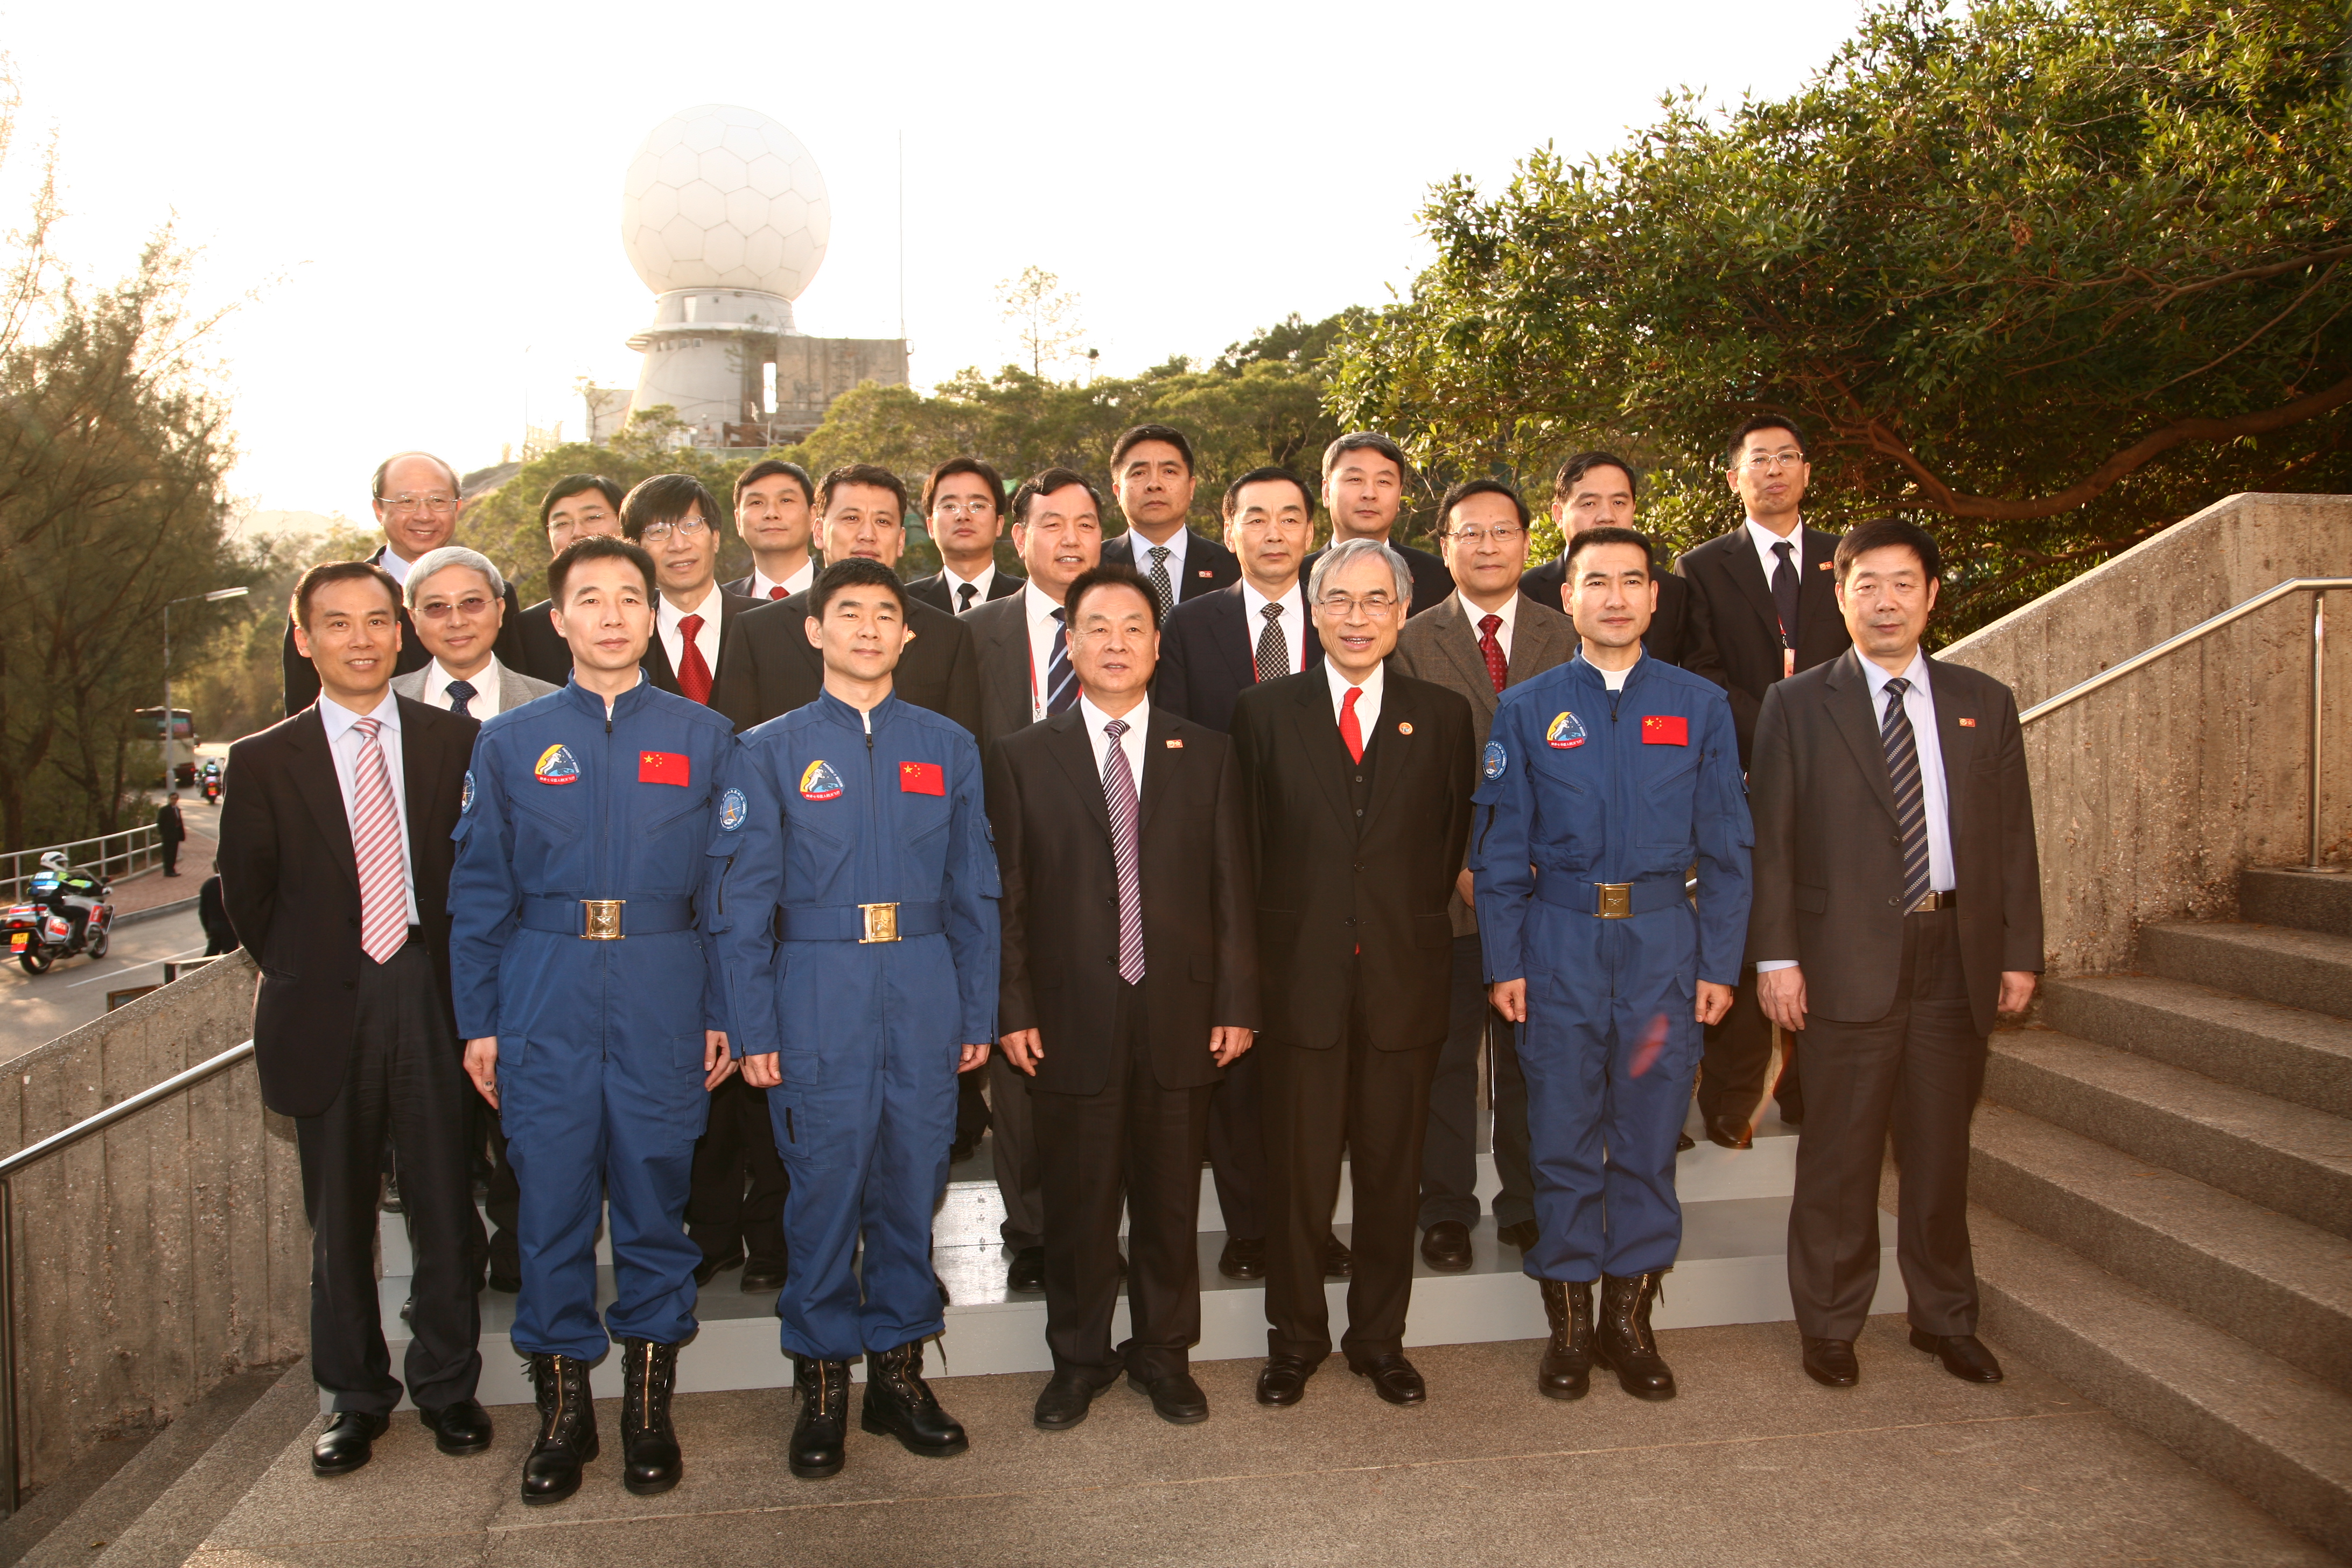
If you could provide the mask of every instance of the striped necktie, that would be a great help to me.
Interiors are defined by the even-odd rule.
[[[1930,863],[1921,769],[1915,733],[1903,700],[1911,683],[1905,678],[1893,678],[1885,683],[1886,706],[1882,724],[1882,741],[1902,839],[1905,879],[1900,906],[1907,914],[1929,890]]]
[[[1102,767],[1103,784],[1112,834],[1117,881],[1119,923],[1118,971],[1123,981],[1130,984],[1139,984],[1146,973],[1139,900],[1139,801],[1136,784],[1120,740],[1129,727],[1124,720],[1110,720],[1103,728],[1110,741]]]
[[[379,737],[382,721],[366,716],[353,723],[362,740],[354,766],[354,813],[352,826],[362,907],[362,950],[380,965],[395,954],[406,940],[406,874],[396,802]]]
[[[1057,606],[1053,612],[1055,630],[1049,660],[1046,683],[1047,698],[1046,710],[1049,717],[1067,711],[1075,703],[1077,694],[1077,684],[1068,654],[1065,608]]]

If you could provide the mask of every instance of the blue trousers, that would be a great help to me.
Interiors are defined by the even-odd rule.
[[[500,1037],[499,1072],[500,1116],[520,1191],[517,1227],[521,1284],[511,1338],[518,1351],[596,1359],[608,1348],[607,1334],[677,1344],[693,1331],[699,1249],[683,1229],[694,1146],[705,1129],[709,1098],[703,1087],[703,1034],[698,1015],[690,1030],[632,1032],[622,1023],[566,1041]],[[599,1323],[594,1243],[600,1204],[609,1200],[616,1300]]]
[[[1683,1225],[1674,1183],[1677,1136],[1687,1112],[1703,1037],[1695,1016],[1696,915],[1685,903],[1615,921],[1538,902],[1532,904],[1527,931],[1528,1018],[1517,1030],[1519,1061],[1527,1082],[1530,1157],[1539,1241],[1525,1257],[1524,1272],[1539,1279],[1589,1282],[1602,1273],[1623,1278],[1672,1266],[1679,1248]]]

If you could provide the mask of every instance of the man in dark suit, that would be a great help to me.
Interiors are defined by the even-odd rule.
[[[1189,529],[1186,520],[1197,483],[1190,440],[1171,426],[1147,424],[1124,431],[1114,444],[1110,465],[1115,496],[1128,525],[1126,532],[1105,542],[1103,563],[1134,566],[1153,586],[1167,612],[1180,604],[1227,587],[1241,575],[1241,566],[1230,549]]]
[[[920,505],[942,560],[942,571],[908,583],[909,595],[951,614],[962,614],[982,604],[1020,593],[1024,578],[997,569],[994,547],[1004,528],[1005,495],[1003,479],[993,467],[975,458],[961,455],[940,463],[927,479]]]
[[[403,452],[382,462],[372,478],[373,507],[387,541],[368,560],[404,584],[410,563],[450,542],[459,515],[461,485],[455,470],[442,459],[424,452]],[[289,618],[281,658],[284,710],[289,717],[310,705],[320,690],[319,675],[299,648],[295,623]],[[422,668],[431,657],[415,636],[405,605],[394,606],[401,633],[394,668],[385,670],[386,678]],[[505,595],[504,619],[496,651],[510,667],[525,668],[515,594],[509,584]]]
[[[989,801],[1004,892],[1000,1047],[1033,1082],[1037,1147],[1043,1161],[1048,1327],[1055,1373],[1035,1403],[1034,1424],[1056,1431],[1083,1420],[1093,1396],[1123,1370],[1165,1420],[1188,1425],[1208,1416],[1207,1399],[1188,1372],[1189,1348],[1200,1336],[1197,1208],[1211,1090],[1223,1068],[1251,1047],[1259,1007],[1250,869],[1238,771],[1226,738],[1148,705],[1160,608],[1150,586],[1129,568],[1112,566],[1085,573],[1069,590],[1071,657],[1083,696],[1067,710],[999,742],[988,756]],[[1118,1227],[1122,1194],[1129,1217],[1131,1339],[1115,1352],[1110,1331],[1119,1285]]]
[[[1405,623],[1390,663],[1391,672],[1444,687],[1471,703],[1475,751],[1483,752],[1502,691],[1568,660],[1577,649],[1575,628],[1565,615],[1523,598],[1517,590],[1528,547],[1528,510],[1518,495],[1498,480],[1480,479],[1455,485],[1440,503],[1439,522],[1446,565],[1458,591]],[[1489,1003],[1470,876],[1465,868],[1449,904],[1454,956],[1448,1034],[1433,1088],[1419,1199],[1423,1259],[1434,1269],[1460,1273],[1472,1264],[1470,1233],[1481,1212],[1476,1191],[1476,1102],[1481,1047],[1492,1041],[1493,1151],[1502,1185],[1493,1205],[1498,1235],[1525,1252],[1537,1242],[1526,1091],[1510,1024],[1494,1014]]]
[[[1966,1382],[2000,1382],[2000,1363],[1975,1337],[1979,1310],[1966,1218],[1970,1123],[1996,1016],[2025,1009],[2042,965],[2042,916],[2030,784],[2013,692],[1988,675],[1926,657],[1919,643],[1937,597],[1941,563],[1933,537],[1910,522],[1882,519],[1849,531],[1834,553],[1839,605],[1855,647],[1832,661],[1773,687],[1759,715],[1751,776],[1756,890],[1747,949],[1761,974],[1763,1007],[1779,1025],[1805,1032],[1809,1110],[1798,1152],[1787,1261],[1807,1373],[1833,1387],[1857,1381],[1853,1344],[1865,1321],[1880,1268],[1876,1194],[1889,1127],[1901,1173],[1897,1257],[1907,1291],[1911,1342]]]
[[[1373,540],[1349,540],[1328,552],[1310,585],[1324,668],[1253,687],[1235,706],[1233,734],[1251,818],[1265,1018],[1260,1055],[1270,1225],[1266,1292],[1270,1354],[1256,1384],[1261,1404],[1293,1405],[1330,1347],[1322,1258],[1345,1148],[1352,1179],[1354,1260],[1343,1352],[1390,1404],[1420,1403],[1427,1391],[1401,1347],[1412,1288],[1415,1220],[1429,1092],[1449,1024],[1453,945],[1447,907],[1465,859],[1473,790],[1472,711],[1456,692],[1383,670],[1412,591],[1409,569],[1395,552]]]
[[[1428,552],[1394,542],[1391,536],[1401,510],[1411,471],[1402,450],[1391,439],[1377,432],[1359,431],[1342,435],[1328,447],[1322,460],[1323,501],[1332,521],[1332,544],[1351,538],[1366,538],[1387,543],[1407,561],[1415,584],[1409,614],[1417,615],[1435,606],[1455,587],[1444,559]],[[1310,577],[1322,552],[1307,554],[1301,567],[1302,576]]]
[[[821,655],[807,633],[810,594],[805,592],[741,613],[727,628],[711,703],[734,722],[739,731],[813,702],[824,688]],[[976,736],[981,727],[978,668],[970,632],[956,617],[919,602],[908,608],[908,643],[894,674],[894,692],[902,700],[953,720]],[[817,489],[824,552],[828,563],[857,556],[895,565],[904,548],[905,486],[890,469],[868,463],[838,467],[824,476]]]
[[[549,542],[551,560],[578,538],[594,534],[619,536],[622,531],[620,511],[625,491],[618,483],[602,476],[577,472],[557,480],[544,494],[541,504],[541,525]],[[552,622],[552,599],[537,602],[517,616],[509,605],[506,624],[515,629],[520,661],[509,660],[509,667],[558,688],[569,680],[572,666],[570,649]]]
[[[1801,434],[1786,417],[1763,415],[1735,428],[1728,444],[1727,483],[1742,500],[1748,515],[1741,527],[1692,549],[1678,561],[1675,569],[1705,604],[1734,714],[1743,767],[1749,765],[1756,719],[1766,693],[1780,680],[1834,658],[1852,644],[1835,598],[1832,566],[1837,537],[1803,525],[1800,509],[1810,477]],[[1759,1005],[1754,973],[1745,971],[1728,1015],[1707,1029],[1698,1100],[1710,1139],[1727,1148],[1748,1148],[1771,1056],[1771,1028]],[[1784,1035],[1784,1061],[1774,1092],[1783,1122],[1801,1126],[1805,1113],[1800,1079],[1801,1038]]]
[[[374,1256],[379,1176],[388,1134],[397,1160],[415,1258],[413,1332],[404,1367],[406,1390],[445,1454],[487,1450],[492,1427],[478,1400],[481,1226],[471,1202],[466,1093],[449,990],[447,887],[476,722],[389,692],[399,634],[397,584],[372,562],[314,566],[297,586],[294,606],[300,655],[322,682],[320,697],[301,712],[233,746],[220,832],[219,867],[228,916],[261,971],[252,1029],[266,1104],[295,1120],[307,1215],[313,1228],[310,1338],[314,1378],[331,1396],[334,1413],[312,1451],[317,1474],[341,1475],[366,1463],[404,1388],[392,1374],[379,1317]]]
[[[751,573],[722,584],[728,593],[760,602],[782,599],[811,586],[815,570],[812,553],[814,497],[813,480],[799,465],[769,458],[749,465],[736,479],[733,493],[735,526],[750,548],[755,563]]]
[[[176,866],[180,847],[187,836],[179,803],[179,791],[173,790],[168,794],[165,803],[158,808],[155,821],[163,865],[163,876],[174,879],[179,875]]]
[[[1633,471],[1624,460],[1604,451],[1587,451],[1568,458],[1556,474],[1549,512],[1564,536],[1561,554],[1522,574],[1519,591],[1548,608],[1559,609],[1565,605],[1566,546],[1579,532],[1599,526],[1635,528],[1636,489]],[[1706,601],[1694,595],[1688,583],[1653,562],[1653,580],[1658,589],[1658,609],[1643,637],[1644,652],[1664,662],[1677,665],[1723,686],[1726,681],[1715,647]]]
[[[715,581],[723,528],[715,499],[698,480],[682,473],[650,476],[628,491],[622,507],[623,536],[644,548],[656,563],[659,588],[655,633],[648,641],[643,665],[648,680],[656,689],[708,705],[723,661],[726,628],[739,614],[760,606],[761,601],[726,592]]]

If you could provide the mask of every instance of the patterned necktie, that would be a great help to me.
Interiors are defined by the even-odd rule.
[[[1914,731],[1903,700],[1911,683],[1905,678],[1895,678],[1886,682],[1886,706],[1882,724],[1882,741],[1902,837],[1905,878],[1900,907],[1907,913],[1929,891],[1930,862],[1921,768]]]
[[[788,591],[782,584],[772,585],[768,592],[768,597],[771,601],[782,599],[788,596]]]
[[[962,582],[958,588],[959,602],[956,612],[960,614],[970,610],[977,592],[976,584]]]
[[[1770,584],[1785,648],[1792,650],[1795,645],[1800,594],[1799,575],[1793,563],[1793,545],[1784,541],[1771,547],[1778,560]]]
[[[1053,612],[1055,629],[1046,679],[1047,699],[1046,710],[1049,716],[1066,712],[1076,700],[1077,685],[1068,654],[1065,609],[1057,606]]]
[[[1286,642],[1280,620],[1281,605],[1268,603],[1259,611],[1265,623],[1255,648],[1255,678],[1260,682],[1275,679],[1292,673]]]
[[[1168,546],[1155,545],[1150,551],[1150,562],[1148,577],[1159,600],[1163,618],[1173,607],[1173,592],[1167,567],[1167,562],[1172,552]]]
[[[1499,693],[1505,689],[1507,679],[1507,661],[1497,637],[1503,621],[1498,615],[1489,614],[1483,616],[1479,624],[1479,645],[1495,692]]]
[[[382,721],[371,716],[354,721],[362,742],[354,765],[353,842],[362,908],[362,948],[368,957],[382,965],[399,951],[407,938],[406,875],[396,802],[379,737]]]
[[[1366,748],[1356,712],[1357,702],[1361,695],[1361,688],[1350,686],[1344,695],[1339,722],[1339,733],[1354,762],[1360,763]]]
[[[469,707],[470,700],[478,694],[478,689],[469,682],[463,680],[453,680],[447,684],[446,690],[450,701],[450,711],[461,716],[471,717]]]
[[[1136,784],[1120,739],[1129,727],[1124,720],[1111,720],[1103,728],[1110,742],[1103,764],[1103,782],[1114,847],[1119,917],[1119,974],[1129,984],[1139,984],[1146,973],[1139,900],[1139,803]]]
[[[696,639],[705,623],[704,616],[688,616],[680,619],[681,656],[677,675],[683,695],[698,703],[708,705],[712,685],[711,674]]]

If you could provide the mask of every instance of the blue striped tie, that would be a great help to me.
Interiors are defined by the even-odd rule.
[[[1110,742],[1103,763],[1103,781],[1113,840],[1119,917],[1119,974],[1129,984],[1140,984],[1146,973],[1139,900],[1139,801],[1136,784],[1120,740],[1129,727],[1124,720],[1111,720],[1103,728]]]
[[[1910,684],[1905,678],[1895,678],[1886,682],[1886,707],[1882,724],[1882,741],[1902,837],[1905,879],[1900,906],[1907,914],[1930,889],[1930,862],[1921,768],[1914,731],[1903,700]]]
[[[1046,711],[1049,716],[1062,714],[1073,706],[1077,697],[1077,684],[1068,653],[1065,608],[1057,607],[1053,612],[1055,627],[1049,661],[1046,683],[1047,698]]]

